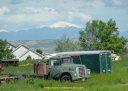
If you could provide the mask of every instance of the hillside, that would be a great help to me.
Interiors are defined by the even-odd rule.
[[[22,40],[20,41],[9,41],[10,43],[17,47],[17,46],[22,45],[24,45],[34,50],[39,49],[44,50],[42,51],[51,53],[55,52],[54,48],[55,50],[57,40]],[[70,39],[73,41],[78,41],[78,39],[74,38],[75,39]],[[128,47],[128,42],[126,46]]]
[[[51,53],[55,52],[54,48],[55,50],[57,40],[23,40],[21,41],[9,41],[9,43],[10,43],[17,47],[17,46],[22,45],[24,45],[34,50],[39,49],[43,50],[43,52],[47,52]],[[78,39],[69,39],[73,41],[78,41]]]
[[[82,30],[83,30],[83,28],[79,28],[71,26],[72,27],[53,27],[53,25],[50,27],[41,27],[24,30],[20,30],[15,32],[0,32],[0,38],[2,39],[6,39],[10,41],[25,40],[42,40],[55,39],[59,39],[64,35],[65,35],[69,38],[78,38],[79,36],[79,31]]]
[[[56,45],[56,41],[58,40],[25,40],[23,41],[9,41],[10,43],[17,47],[18,46],[20,45],[24,45],[34,50],[39,49],[43,50],[45,52],[51,52],[49,53],[54,52],[56,52],[54,50]]]

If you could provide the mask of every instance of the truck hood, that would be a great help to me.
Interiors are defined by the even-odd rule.
[[[61,65],[63,68],[67,69],[71,68],[69,69],[74,69],[74,70],[78,67],[85,67],[85,65],[79,64],[67,64],[65,63]]]

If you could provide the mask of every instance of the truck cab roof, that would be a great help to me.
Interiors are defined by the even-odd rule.
[[[54,56],[49,59],[57,59],[60,58],[58,59],[65,58],[69,57],[71,56],[66,56],[60,55],[62,56]]]

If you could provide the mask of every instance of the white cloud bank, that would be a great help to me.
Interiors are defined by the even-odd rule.
[[[4,15],[4,13],[9,12],[9,8],[5,6],[1,7],[0,8],[0,17]]]
[[[0,28],[0,32],[9,32],[7,30],[1,29]]]
[[[128,21],[125,20],[127,20],[128,11],[126,11],[128,6],[126,5],[128,2],[128,0],[109,0],[111,1],[105,0],[2,0],[0,3],[0,25],[1,29],[6,29],[9,31],[11,27],[12,32],[13,31],[21,30],[29,28],[37,27],[41,25],[45,25],[52,24],[59,21],[64,21],[69,23],[78,25],[83,26],[86,22],[91,20],[94,19],[100,19],[104,21],[105,19],[105,21],[112,18],[113,19],[118,23],[120,28],[122,23],[123,26],[124,24],[123,28],[125,28],[124,31],[127,27],[125,25]],[[8,27],[3,26],[5,25],[8,25]],[[30,26],[25,26],[28,25]],[[121,16],[121,20],[120,18]]]

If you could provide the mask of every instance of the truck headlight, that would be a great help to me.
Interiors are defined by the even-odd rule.
[[[88,74],[92,74],[91,73],[88,69]]]
[[[74,76],[77,76],[76,72],[75,74],[74,72]]]

